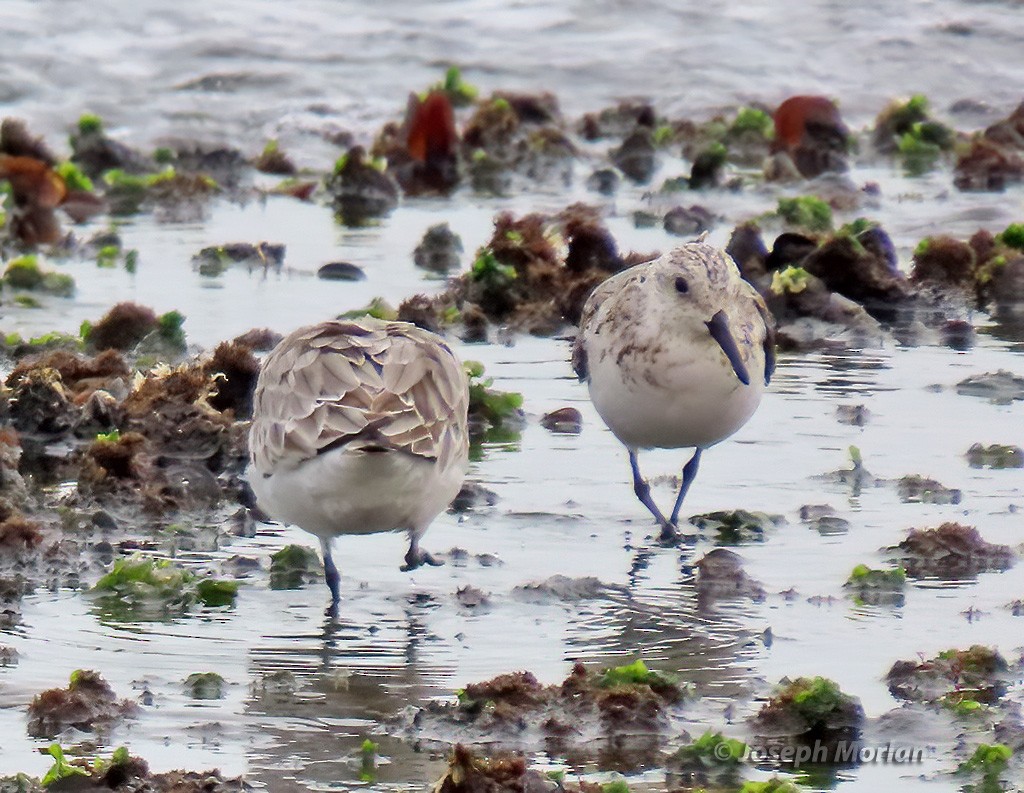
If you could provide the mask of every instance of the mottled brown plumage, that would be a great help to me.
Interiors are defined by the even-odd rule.
[[[335,321],[300,329],[284,339],[264,363],[254,401],[251,452],[253,465],[263,472],[279,466],[294,467],[327,449],[346,444],[364,448],[384,447],[434,460],[449,461],[469,442],[464,423],[454,419],[466,414],[469,399],[464,375],[446,345],[437,345],[435,336],[403,322],[369,324],[365,321]]]
[[[459,490],[468,462],[468,383],[460,362],[440,337],[407,323],[366,319],[333,321],[299,329],[283,339],[265,360],[255,390],[250,438],[250,481],[262,507],[271,515],[320,536],[330,585],[337,600],[336,570],[332,581],[329,542],[334,535],[405,529],[412,537],[406,565],[411,568],[431,559],[418,550],[417,539]]]

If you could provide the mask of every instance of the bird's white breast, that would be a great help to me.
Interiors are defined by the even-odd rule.
[[[267,512],[283,522],[294,524],[319,537],[371,533],[394,530],[408,530],[417,535],[423,532],[436,515],[445,509],[459,491],[468,465],[468,459],[464,454],[446,466],[402,452],[353,452],[342,447],[319,455],[294,468],[278,468],[268,476],[255,469],[250,469],[250,483],[260,505]]]
[[[631,449],[654,448],[708,447],[723,440],[740,428],[756,410],[764,389],[763,325],[752,303],[748,310],[741,304],[728,307],[732,330],[749,373],[750,384],[742,383],[724,351],[711,336],[703,316],[688,316],[676,305],[650,292],[648,282],[634,283],[606,300],[584,332],[591,400],[600,415],[617,438]]]

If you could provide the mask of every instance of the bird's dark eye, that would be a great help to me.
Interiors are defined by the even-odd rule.
[[[689,290],[688,284],[685,278],[681,277],[677,277],[675,280],[675,288],[678,293],[683,294],[687,294]]]

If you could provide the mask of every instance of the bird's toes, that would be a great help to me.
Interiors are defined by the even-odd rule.
[[[400,571],[407,572],[415,570],[425,565],[430,566],[440,566],[444,564],[444,561],[435,557],[428,552],[420,550],[414,554],[407,554],[405,563],[400,567]]]
[[[444,561],[434,556],[428,552],[424,552],[422,558],[422,564],[424,564],[435,567],[444,565]]]
[[[685,541],[684,535],[680,533],[677,527],[667,522],[662,525],[661,531],[657,538],[658,545],[665,547],[677,547]]]

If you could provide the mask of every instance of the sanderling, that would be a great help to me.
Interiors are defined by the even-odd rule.
[[[277,345],[264,362],[256,386],[250,436],[250,482],[260,507],[276,519],[295,525],[320,538],[327,583],[335,605],[339,598],[339,573],[332,559],[330,543],[334,536],[405,529],[411,538],[403,569],[439,563],[418,547],[419,538],[460,490],[468,465],[468,383],[461,363],[442,338],[408,323],[363,319],[329,321],[296,330]]]
[[[650,262],[633,267],[608,279],[596,288],[586,301],[572,355],[572,365],[581,381],[587,381],[592,402],[614,435],[628,448],[636,495],[662,527],[661,540],[676,539],[679,510],[698,469],[702,451],[736,432],[755,411],[774,368],[774,336],[771,317],[756,290],[742,278],[728,255],[699,239]],[[649,485],[640,473],[637,456],[640,449],[695,447],[695,453],[683,469],[682,482],[670,519],[666,519],[652,499]]]

